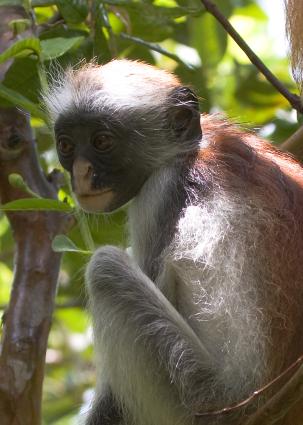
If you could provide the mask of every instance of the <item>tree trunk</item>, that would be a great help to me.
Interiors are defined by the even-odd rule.
[[[53,212],[18,212],[8,214],[16,244],[14,277],[9,305],[3,317],[4,328],[1,344],[0,367],[0,411],[1,425],[38,425],[41,421],[41,402],[45,355],[53,310],[61,256],[52,251],[51,242],[56,234],[64,232],[67,225],[67,216]],[[30,126],[28,114],[15,108],[0,108],[0,202],[4,203],[20,198],[30,196],[9,185],[8,176],[12,173],[21,174],[31,189],[44,197],[56,198],[55,182],[49,181],[44,175],[39,165],[34,140]],[[0,7],[0,51],[4,50],[14,41],[12,33],[7,24],[10,20],[24,18],[24,9],[17,7]],[[0,67],[0,76],[2,79],[11,63],[6,63]]]

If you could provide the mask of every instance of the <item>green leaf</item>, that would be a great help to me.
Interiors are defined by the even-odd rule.
[[[207,13],[202,16],[192,21],[191,29],[190,29],[192,37],[191,45],[197,49],[202,61],[202,65],[211,68],[216,67],[224,55],[227,47],[227,36],[226,32],[215,19],[211,14]]]
[[[284,108],[288,106],[287,100],[282,96],[277,91],[273,86],[266,81],[264,77],[257,73],[252,65],[238,65],[235,71],[239,78],[238,84],[234,94],[236,99],[240,101],[242,106],[250,106],[258,110],[275,107],[278,108]]]
[[[125,5],[125,9],[128,13],[130,19],[132,30],[132,36],[141,38],[147,41],[161,41],[169,37],[173,36],[174,32],[175,19],[187,15],[187,10],[179,7],[168,8],[162,7],[156,7],[151,4],[145,2],[143,3],[138,2],[136,3],[130,3]]]
[[[21,175],[16,173],[12,173],[8,176],[8,180],[11,186],[18,188],[22,190],[28,190],[28,186]]]
[[[57,8],[58,6],[59,11],[65,20],[66,22],[73,23],[73,24],[80,23],[84,21],[88,13],[88,5],[86,0],[57,0],[56,2]]]
[[[15,19],[9,22],[9,27],[13,30],[14,34],[20,34],[29,28],[30,28],[31,24],[31,21],[28,19]]]
[[[76,246],[74,242],[66,236],[61,234],[62,235],[58,235],[53,239],[52,244],[52,248],[54,252],[76,252],[84,254],[90,255],[93,253],[90,251],[84,250]]]
[[[44,40],[41,41],[42,55],[42,60],[51,60],[60,57],[77,44],[79,44],[85,39],[82,35],[77,37],[64,38],[62,37],[57,37]]]
[[[19,174],[15,173],[11,173],[8,177],[8,180],[11,186],[18,188],[26,192],[32,196],[36,198],[40,198],[40,196],[36,193],[30,189],[30,188],[24,180],[22,176]]]
[[[27,39],[20,40],[15,43],[7,49],[1,54],[0,55],[0,63],[2,63],[11,58],[20,55],[21,51],[23,53],[30,54],[33,52],[37,54],[39,56],[41,50],[40,46],[40,42],[38,38],[25,38]]]
[[[236,0],[216,0],[216,2],[215,2],[220,11],[224,14],[224,16],[228,18],[232,15],[233,11],[236,6],[238,7],[242,6],[242,1]]]
[[[67,204],[54,199],[42,198],[23,198],[1,205],[0,206],[0,210],[3,211],[48,211],[69,212],[73,212],[73,208]]]
[[[14,105],[19,106],[23,109],[27,111],[31,114],[35,116],[40,118],[46,122],[47,122],[48,119],[46,114],[34,103],[14,90],[10,89],[6,87],[2,84],[0,82],[0,99],[1,97],[6,100],[7,100],[13,104]]]
[[[16,58],[7,71],[4,78],[3,82],[4,86],[17,92],[29,100],[36,104],[40,103],[39,102],[39,94],[41,91],[41,86],[40,82],[38,69],[39,63],[36,57],[30,56],[32,57]]]

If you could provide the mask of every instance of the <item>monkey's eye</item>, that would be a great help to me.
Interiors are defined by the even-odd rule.
[[[72,154],[74,150],[74,145],[71,140],[67,137],[63,136],[59,136],[57,140],[57,149],[60,154],[64,156],[67,156]]]
[[[102,133],[104,134],[97,134],[94,138],[93,137],[92,144],[97,151],[104,152],[110,149],[113,145],[113,140],[111,136],[111,135]]]

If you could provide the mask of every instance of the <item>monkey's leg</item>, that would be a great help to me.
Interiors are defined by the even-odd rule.
[[[187,419],[195,409],[201,409],[212,394],[203,388],[210,388],[213,380],[215,367],[208,353],[194,332],[164,296],[124,251],[114,247],[102,247],[94,254],[87,269],[87,282],[93,319],[96,351],[102,378],[108,382],[113,392],[130,414],[132,419],[126,422],[142,425],[174,425],[187,423]]]

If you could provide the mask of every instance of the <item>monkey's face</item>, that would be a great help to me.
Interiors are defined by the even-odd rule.
[[[56,77],[50,91],[44,94],[44,99],[51,117],[55,122],[55,132],[59,159],[63,167],[70,172],[73,189],[81,205],[85,210],[95,212],[109,212],[118,208],[136,196],[144,183],[154,171],[198,150],[202,134],[201,129],[198,99],[190,89],[182,86],[176,77],[164,71],[143,63],[124,60],[115,60],[104,65],[89,64],[76,70],[70,68],[61,76]]]
[[[77,111],[62,115],[57,120],[55,126],[56,145],[60,163],[71,174],[72,187],[81,207],[88,212],[110,212],[125,204],[136,195],[151,171],[147,163],[144,167],[138,156],[138,150],[136,144],[136,139],[130,127],[123,126],[117,121],[103,115]]]
[[[139,106],[132,106],[131,98],[128,105],[108,102],[106,96],[102,103],[102,96],[98,97],[99,107],[95,107],[90,104],[86,105],[86,109],[77,106],[61,112],[56,120],[55,127],[56,144],[60,162],[65,169],[71,173],[72,186],[80,205],[85,210],[91,212],[110,212],[120,207],[136,196],[144,183],[155,170],[176,160],[178,156],[191,153],[198,148],[201,137],[200,114],[196,97],[188,88],[179,86],[168,91],[162,103],[146,102]]]

